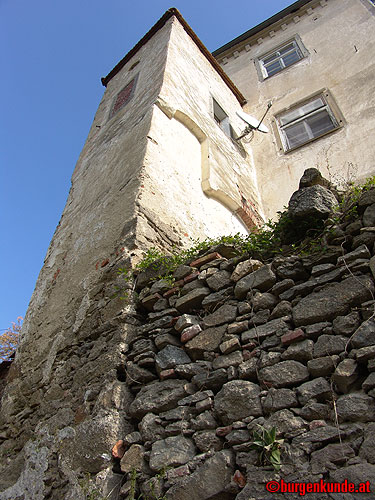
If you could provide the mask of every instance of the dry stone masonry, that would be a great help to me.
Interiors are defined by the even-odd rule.
[[[341,224],[339,237],[319,256],[278,256],[268,263],[243,257],[228,257],[228,248],[205,255],[176,269],[173,289],[161,279],[139,290],[139,307],[147,312],[146,320],[126,346],[126,360],[122,368],[128,386],[134,397],[128,410],[136,430],[123,438],[125,452],[119,462],[122,473],[136,468],[140,487],[159,470],[165,471],[162,487],[168,499],[235,499],[239,500],[276,498],[265,490],[266,481],[283,479],[288,482],[340,481],[344,478],[354,483],[370,481],[375,485],[375,463],[373,430],[375,414],[375,385],[374,256],[375,229],[364,224],[374,207],[375,190],[361,196],[359,204],[365,215],[352,224]],[[268,429],[275,427],[278,436],[284,438],[281,472],[259,465],[257,452],[252,449],[253,432],[260,425]],[[311,193],[332,204],[332,198],[314,186]],[[335,494],[310,494],[315,499],[344,498]],[[365,494],[348,494],[345,498],[367,498]],[[121,489],[125,496],[131,485],[129,480]],[[299,199],[306,199],[306,190],[299,190]],[[362,235],[370,236],[364,245]]]
[[[92,327],[90,335],[67,349],[54,369],[54,382],[48,389],[38,407],[32,401],[16,415],[11,431],[1,433],[4,464],[14,472],[0,496],[1,500],[55,498],[86,499],[95,494],[110,498],[129,499],[142,493],[145,498],[165,498],[169,500],[268,500],[272,498],[299,499],[299,494],[273,494],[266,491],[267,481],[305,482],[370,482],[375,490],[375,339],[374,298],[375,188],[361,194],[358,204],[359,216],[335,227],[324,238],[325,251],[302,255],[277,256],[265,262],[247,256],[237,256],[229,245],[218,246],[178,267],[175,272],[173,285],[164,279],[152,280],[153,270],[140,273],[136,282],[138,295],[136,308],[115,315],[98,328],[87,315],[85,324]],[[259,453],[252,448],[253,434],[259,428],[276,429],[277,439],[283,439],[280,471],[259,462]],[[34,418],[35,431],[21,452],[12,453],[12,446],[16,447],[19,421],[30,422],[37,407],[50,414]],[[328,200],[332,209],[333,199],[311,184],[300,188],[298,198]],[[309,498],[319,500],[372,498],[367,494],[310,493]],[[61,402],[74,388],[76,398],[65,408]],[[3,401],[5,413],[10,403],[6,396]],[[110,352],[116,345],[119,349],[114,357]],[[19,477],[20,463],[26,463]],[[331,194],[327,187],[318,185]]]

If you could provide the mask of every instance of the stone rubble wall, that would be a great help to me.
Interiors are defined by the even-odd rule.
[[[267,493],[266,482],[283,478],[287,482],[350,481],[355,483],[370,481],[375,489],[375,341],[374,298],[375,190],[368,190],[360,197],[357,216],[333,228],[322,240],[323,251],[303,256],[278,256],[264,262],[245,256],[237,256],[229,245],[218,246],[177,268],[173,285],[163,280],[151,281],[157,271],[141,273],[137,278],[138,304],[126,303],[112,297],[117,287],[124,286],[123,278],[117,275],[122,260],[103,266],[101,282],[89,292],[92,301],[73,343],[60,347],[51,366],[52,384],[43,383],[40,370],[29,369],[26,378],[19,379],[17,360],[12,363],[2,401],[0,428],[0,500],[47,500],[130,499],[132,487],[147,500],[269,500],[273,498],[300,499],[300,495]],[[277,430],[277,438],[283,440],[280,472],[259,463],[258,453],[252,449],[253,432],[260,427]],[[306,219],[312,211],[328,216],[325,206],[335,202],[319,188],[324,182],[309,170],[300,186],[305,213],[295,215]],[[345,497],[336,494],[310,493],[308,498],[340,500]],[[344,500],[367,498],[348,493]]]
[[[266,263],[243,257],[233,257],[229,247],[223,247],[176,269],[173,288],[162,279],[139,289],[139,305],[147,316],[125,347],[126,360],[120,371],[134,398],[127,410],[135,429],[119,441],[113,451],[116,465],[128,480],[122,487],[120,497],[128,498],[131,470],[136,470],[138,486],[147,494],[151,477],[156,490],[171,500],[235,499],[239,500],[276,498],[264,488],[267,481],[283,479],[288,482],[341,482],[345,479],[355,483],[370,481],[375,489],[375,342],[374,293],[375,191],[371,190],[361,196],[359,209],[362,214],[355,222],[342,224],[332,232],[330,244],[319,256],[278,256]],[[251,449],[253,431],[259,429],[258,425],[276,429],[278,437],[285,439],[281,455],[282,467],[278,473],[271,466],[259,466],[257,452]],[[317,493],[308,496],[315,499],[345,498],[337,494]],[[345,499],[371,498],[367,495],[348,493]],[[159,471],[165,471],[163,479],[154,479]],[[144,275],[137,282],[145,284]],[[285,498],[296,498],[287,492]]]

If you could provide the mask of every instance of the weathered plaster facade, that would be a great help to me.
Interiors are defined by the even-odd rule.
[[[345,177],[350,169],[363,178],[373,172],[374,145],[369,132],[374,128],[373,61],[374,6],[367,0],[298,1],[299,10],[284,16],[268,27],[215,54],[225,71],[238,87],[238,91],[177,12],[171,9],[104,80],[107,87],[72,177],[72,187],[61,219],[47,253],[24,324],[22,342],[10,370],[1,408],[0,433],[0,499],[84,499],[80,482],[84,473],[95,474],[104,495],[115,487],[110,452],[114,442],[134,429],[134,423],[125,411],[133,398],[120,370],[140,319],[134,309],[113,295],[120,282],[117,273],[119,267],[129,266],[153,245],[169,252],[173,246],[188,246],[191,239],[240,232],[244,233],[281,209],[297,186],[304,168],[318,166],[327,177]],[[290,106],[327,87],[344,119],[341,127],[329,134],[286,154],[280,150],[273,118]],[[253,61],[298,34],[308,53],[301,61],[261,82]],[[214,99],[230,121],[234,136],[240,135],[245,125],[236,113],[242,109],[260,118],[271,98],[274,104],[265,121],[272,131],[268,134],[255,132],[239,142],[230,137],[214,119]]]
[[[224,69],[248,100],[243,110],[260,119],[267,107],[267,103],[272,101],[273,105],[264,122],[270,129],[270,134],[255,134],[250,143],[252,148],[266,217],[271,217],[286,204],[292,192],[298,188],[298,180],[306,168],[318,167],[324,176],[337,183],[362,179],[374,174],[375,144],[370,138],[375,128],[375,98],[373,90],[375,67],[373,56],[374,49],[375,7],[369,0],[324,0],[318,1],[296,2],[298,8],[261,30],[250,30],[250,36],[241,35],[239,43],[235,40],[214,53]],[[287,153],[282,150],[275,118],[278,114],[320,92],[327,88],[344,120],[336,131]],[[266,79],[259,76],[259,58],[296,37],[300,38],[307,53],[301,60]]]
[[[213,118],[212,98],[217,95],[221,105],[227,111],[234,126],[240,132],[242,124],[235,112],[241,109],[240,104],[216,71],[187,34],[177,18],[173,18],[164,79],[162,87],[154,108],[145,161],[145,180],[139,203],[157,213],[162,213],[164,222],[180,229],[180,234],[202,238],[228,233],[244,232],[244,226],[237,214],[242,207],[241,192],[257,207],[260,202],[254,166],[250,148],[238,146],[218,125]]]

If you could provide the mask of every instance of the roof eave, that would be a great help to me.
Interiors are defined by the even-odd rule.
[[[285,17],[290,14],[298,11],[302,7],[315,0],[298,0],[278,13],[259,24],[216,50],[212,53],[214,57],[216,57],[221,54],[235,46],[245,40],[253,36],[277,22]]]
[[[200,40],[198,37],[176,8],[170,8],[144,36],[124,57],[110,72],[107,76],[101,79],[103,86],[107,87],[108,83],[143,46],[153,37],[156,32],[160,30],[171,17],[175,16],[178,20],[186,32],[197,46],[201,53],[204,55],[236,97],[242,107],[247,102],[245,98],[239,90],[226,74],[217,61]]]

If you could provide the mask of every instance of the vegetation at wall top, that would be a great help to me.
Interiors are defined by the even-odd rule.
[[[316,217],[311,217],[296,221],[291,217],[287,208],[279,212],[277,221],[269,221],[256,232],[245,235],[238,234],[226,235],[216,238],[208,238],[202,241],[192,239],[192,245],[187,249],[177,249],[173,254],[166,254],[154,247],[148,249],[143,258],[132,271],[128,268],[120,268],[119,273],[129,282],[133,277],[133,273],[137,274],[148,269],[153,269],[160,272],[156,274],[154,279],[164,279],[173,283],[173,273],[180,264],[188,264],[194,259],[211,251],[219,251],[224,246],[232,247],[233,252],[239,256],[247,255],[265,261],[269,260],[277,254],[281,255],[298,254],[303,255],[325,250],[329,236],[339,224],[351,222],[357,216],[358,200],[363,192],[375,187],[375,177],[370,177],[363,185],[351,185],[338,195],[338,205],[336,210],[327,221]]]

